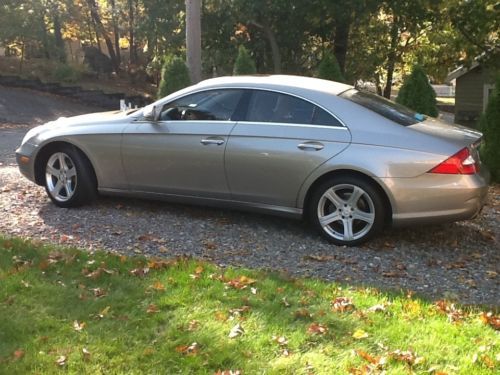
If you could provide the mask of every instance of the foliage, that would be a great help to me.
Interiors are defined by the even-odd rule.
[[[86,72],[85,67],[81,65],[71,64],[67,64],[61,63],[56,66],[52,73],[52,79],[58,82],[73,83],[79,82]]]
[[[500,73],[496,80],[496,85],[492,95],[490,96],[485,113],[482,116],[480,120],[479,126],[484,135],[485,142],[481,149],[481,154],[483,162],[489,167],[494,180],[500,181]]]
[[[336,58],[333,54],[329,52],[325,52],[323,58],[320,63],[318,69],[318,78],[334,81],[340,82],[344,82],[345,80],[340,70],[340,68]]]
[[[173,57],[166,57],[162,70],[162,74],[158,92],[158,97],[161,98],[190,85],[191,81],[190,80],[188,69],[183,59],[174,55]]]
[[[252,58],[248,50],[242,45],[238,48],[238,55],[235,62],[233,72],[234,75],[249,75],[256,74],[256,68],[255,63]]]
[[[419,65],[414,66],[411,74],[407,77],[399,91],[396,102],[404,105],[419,113],[425,114],[434,117],[438,117],[438,112],[435,92],[430,83],[424,71]]]
[[[0,372],[5,374],[44,373],[146,373],[215,373],[309,373],[314,370],[317,374],[366,373],[371,368],[390,373],[447,373],[458,368],[465,374],[491,374],[498,365],[495,356],[499,349],[495,329],[499,327],[499,317],[471,308],[465,310],[445,301],[434,303],[402,294],[391,294],[368,288],[358,288],[310,279],[285,279],[274,274],[247,270],[223,269],[211,264],[186,258],[152,259],[39,245],[15,239],[0,238]]]

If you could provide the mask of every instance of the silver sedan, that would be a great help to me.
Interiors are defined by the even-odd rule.
[[[387,224],[419,224],[469,219],[478,214],[486,200],[489,175],[477,156],[482,133],[466,128],[446,125],[377,96],[340,83],[296,76],[225,77],[208,80],[174,93],[142,109],[133,111],[100,113],[60,119],[29,130],[16,153],[20,170],[26,177],[45,188],[51,200],[59,207],[72,207],[91,202],[97,194],[117,194],[271,212],[278,214],[306,218],[329,240],[338,245],[357,245],[374,236]]]

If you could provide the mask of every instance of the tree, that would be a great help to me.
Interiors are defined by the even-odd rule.
[[[186,0],[186,40],[187,62],[188,67],[191,80],[192,83],[198,83],[201,79],[201,0]]]
[[[438,117],[438,111],[436,103],[436,95],[434,90],[430,84],[428,78],[423,70],[420,66],[416,65],[413,69],[411,74],[407,78],[402,86],[396,99],[396,102],[406,106],[414,111],[434,117]]]
[[[489,99],[485,113],[482,116],[480,120],[479,126],[484,135],[485,142],[481,149],[481,155],[484,162],[490,169],[493,179],[500,182],[500,73],[496,80],[496,86],[493,92]]]
[[[324,54],[323,58],[320,63],[318,69],[318,78],[334,81],[340,82],[344,82],[345,80],[342,74],[337,60],[334,54],[327,51]]]
[[[234,66],[233,75],[247,75],[256,74],[257,70],[256,69],[255,63],[248,51],[242,44],[238,50],[238,55],[235,62]]]
[[[178,57],[167,57],[163,66],[162,72],[162,76],[159,87],[158,93],[158,97],[161,98],[190,85],[191,81],[189,76],[189,72],[184,60]]]

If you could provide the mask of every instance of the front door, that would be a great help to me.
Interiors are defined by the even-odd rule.
[[[229,135],[236,122],[230,120],[242,97],[242,90],[212,90],[191,94],[164,105],[161,111],[160,118],[158,122],[138,121],[130,125],[124,132],[122,148],[123,163],[131,190],[168,194],[186,195],[215,198],[227,198],[229,194],[224,168],[224,155]]]

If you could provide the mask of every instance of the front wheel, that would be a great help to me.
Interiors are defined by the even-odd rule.
[[[330,179],[321,184],[313,193],[308,209],[310,218],[314,226],[318,229],[320,233],[330,241],[338,245],[353,246],[361,244],[380,232],[384,225],[385,209],[383,201],[377,189],[370,183],[361,178],[354,176],[338,176]]]
[[[82,155],[79,151],[70,146],[65,146],[51,152],[48,156],[45,166],[45,188],[49,196],[53,203],[60,207],[75,207],[88,203],[95,197],[96,191],[96,186],[92,171],[90,164]]]

